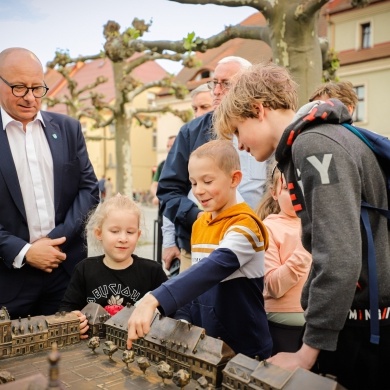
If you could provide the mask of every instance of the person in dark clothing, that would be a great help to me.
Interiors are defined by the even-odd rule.
[[[42,100],[49,89],[44,80],[43,67],[37,56],[28,49],[16,47],[0,51],[0,238],[0,307],[6,307],[11,318],[53,314],[57,311],[75,266],[87,253],[86,244],[83,238],[84,218],[98,202],[98,181],[89,158],[80,122],[68,116],[42,110]]]

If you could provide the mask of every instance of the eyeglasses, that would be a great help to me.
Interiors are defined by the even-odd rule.
[[[229,89],[231,85],[230,81],[226,80],[223,80],[219,82],[215,81],[209,81],[208,80],[207,85],[210,90],[214,90],[219,83],[220,87],[222,90]]]
[[[2,77],[0,75],[0,79],[11,88],[12,92],[12,94],[16,97],[24,97],[28,94],[29,90],[31,90],[35,98],[40,98],[44,97],[49,89],[46,85],[44,86],[29,87],[22,85],[12,85]]]

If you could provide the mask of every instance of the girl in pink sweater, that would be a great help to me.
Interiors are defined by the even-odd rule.
[[[300,347],[303,328],[305,322],[300,300],[302,288],[308,276],[312,259],[311,254],[304,249],[301,242],[301,221],[297,216],[292,204],[284,177],[275,165],[268,179],[266,192],[257,210],[259,216],[263,221],[269,232],[269,246],[265,253],[265,286],[264,290],[265,308],[267,314],[270,331],[273,339],[273,354],[280,352],[296,352]]]

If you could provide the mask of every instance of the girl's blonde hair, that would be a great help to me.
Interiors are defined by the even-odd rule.
[[[278,201],[273,198],[273,194],[277,189],[278,184],[281,180],[281,171],[277,168],[277,164],[273,163],[268,165],[268,172],[266,186],[266,190],[259,204],[256,209],[256,213],[262,221],[269,215],[272,214],[279,214],[281,210]]]
[[[140,207],[135,201],[128,196],[118,193],[118,194],[108,199],[101,203],[93,210],[92,210],[88,216],[86,226],[86,234],[89,250],[90,250],[96,253],[102,253],[103,250],[101,241],[97,240],[95,236],[95,232],[97,229],[101,229],[104,222],[107,217],[112,210],[124,210],[133,212],[138,218],[140,227],[142,213]]]
[[[290,109],[294,111],[297,109],[298,100],[297,93],[297,85],[292,79],[287,69],[272,63],[262,63],[252,66],[242,72],[235,78],[229,91],[213,114],[213,120],[214,130],[219,138],[226,139],[231,139],[236,130],[235,126],[233,126],[232,121],[239,122],[249,118],[256,118],[258,115],[258,105],[261,104],[265,107],[273,110],[280,109]]]

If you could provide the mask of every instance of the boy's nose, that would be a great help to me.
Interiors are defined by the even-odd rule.
[[[202,194],[204,191],[203,187],[201,185],[197,185],[195,190],[195,194]]]

